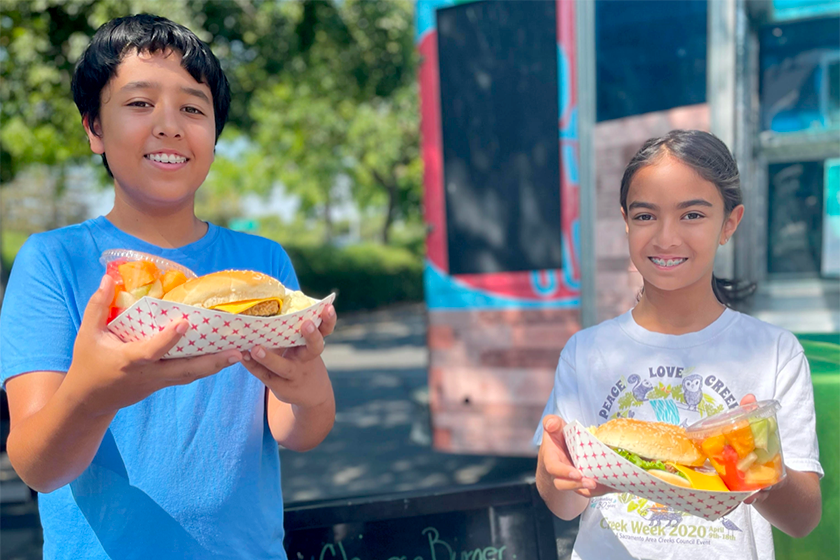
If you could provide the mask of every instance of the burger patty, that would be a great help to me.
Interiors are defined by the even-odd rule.
[[[280,304],[275,300],[261,302],[246,310],[241,312],[240,314],[244,315],[266,317],[278,315],[280,314],[281,308]]]

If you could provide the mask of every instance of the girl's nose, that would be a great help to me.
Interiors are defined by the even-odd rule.
[[[661,224],[656,233],[653,240],[655,246],[662,249],[666,249],[680,245],[680,239],[677,224],[672,220],[664,219],[659,223]]]

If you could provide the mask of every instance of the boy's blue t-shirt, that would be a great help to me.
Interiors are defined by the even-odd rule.
[[[284,535],[279,452],[265,419],[265,386],[238,364],[188,385],[165,388],[116,414],[91,465],[73,482],[51,493],[39,495],[39,507],[44,533],[44,560],[63,559],[147,558],[164,559],[287,559],[282,544]],[[31,236],[18,253],[7,288],[0,317],[0,374],[4,387],[9,378],[32,371],[68,371],[75,339],[87,302],[97,288],[105,270],[98,260],[105,249],[132,249],[160,256],[186,266],[200,275],[226,269],[251,269],[274,276],[289,288],[298,289],[296,275],[285,251],[276,242],[210,225],[205,237],[179,249],[163,249],[121,232],[103,216],[80,224]]]

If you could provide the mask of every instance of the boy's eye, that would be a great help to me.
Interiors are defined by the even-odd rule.
[[[133,101],[128,104],[129,106],[138,107],[151,107],[151,104],[145,101]]]
[[[633,219],[639,221],[648,221],[653,219],[653,216],[650,214],[639,214],[633,217]]]
[[[184,108],[184,111],[192,114],[203,115],[204,113],[199,109],[195,107],[189,106],[188,106]]]
[[[685,215],[686,220],[687,219],[692,220],[700,219],[704,217],[702,214],[695,212],[691,212]]]

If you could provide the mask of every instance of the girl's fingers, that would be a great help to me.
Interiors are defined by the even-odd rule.
[[[756,402],[756,398],[754,394],[749,393],[743,397],[739,403],[741,406],[755,402]]]

